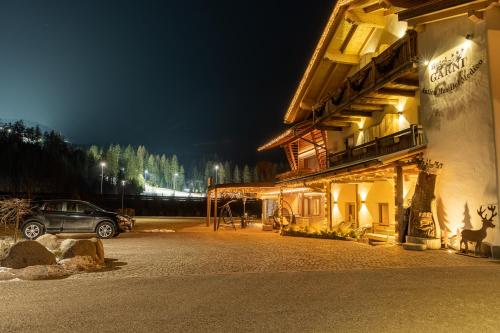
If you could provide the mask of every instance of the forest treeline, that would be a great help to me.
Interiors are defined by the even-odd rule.
[[[199,160],[191,163],[188,170],[178,159],[176,155],[158,154],[150,152],[142,145],[135,147],[131,145],[123,146],[112,144],[107,147],[92,146],[87,148],[67,143],[62,135],[53,131],[43,132],[37,127],[27,127],[21,122],[0,125],[0,191],[5,192],[52,193],[96,193],[100,191],[101,173],[103,171],[103,185],[105,193],[120,193],[122,181],[126,181],[126,193],[141,193],[146,184],[153,186],[193,192],[205,192],[208,178],[212,177],[218,183],[241,183],[273,181],[277,173],[284,171],[284,166],[269,162],[258,162],[255,166],[243,165],[229,161],[221,161],[216,158]]]

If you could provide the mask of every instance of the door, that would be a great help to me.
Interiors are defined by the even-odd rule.
[[[353,228],[357,227],[356,224],[356,204],[354,203],[346,203],[346,214],[345,219]]]
[[[63,227],[63,231],[68,232],[94,232],[94,224],[95,216],[93,215],[93,211],[90,206],[83,203],[77,202],[67,202],[66,207],[66,213],[64,222]]]
[[[56,201],[50,201],[45,204],[43,210],[43,215],[47,222],[46,227],[48,233],[54,233],[62,231],[62,227],[65,217],[64,206],[64,202]]]

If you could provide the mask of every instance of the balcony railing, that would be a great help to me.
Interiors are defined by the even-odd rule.
[[[333,167],[366,159],[379,157],[382,156],[413,148],[424,144],[425,142],[422,127],[418,125],[411,125],[409,128],[392,134],[348,149],[334,154],[329,154],[329,167]]]
[[[344,108],[354,102],[359,98],[382,87],[387,83],[398,77],[401,73],[412,67],[417,55],[417,35],[415,31],[409,30],[405,35],[381,53],[370,62],[358,71],[346,79],[340,87],[330,95],[325,102],[331,102],[324,104],[318,111],[318,116],[324,116],[326,112],[330,113],[336,110]]]

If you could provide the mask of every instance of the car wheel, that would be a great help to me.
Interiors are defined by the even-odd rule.
[[[104,239],[108,239],[110,238],[116,233],[115,228],[113,224],[109,222],[102,222],[97,226],[96,231],[98,238]]]
[[[44,234],[44,230],[43,225],[37,222],[29,222],[23,226],[23,236],[27,239],[34,240]]]

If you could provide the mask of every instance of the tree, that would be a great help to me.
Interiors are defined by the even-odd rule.
[[[144,173],[145,160],[147,153],[147,151],[145,147],[141,145],[137,149],[137,154],[136,152],[137,157],[137,161],[138,163],[137,167],[138,167],[139,174],[143,175]]]
[[[229,161],[227,161],[224,163],[225,181],[227,183],[229,183],[233,182],[232,176],[231,169]]]
[[[253,169],[253,180],[254,182],[258,182],[260,180],[258,167],[256,165]]]
[[[102,149],[95,145],[92,145],[89,149],[88,154],[96,161],[100,161],[102,158],[102,153],[103,155]]]
[[[119,164],[121,149],[120,145],[113,145],[111,144],[108,149],[105,156],[106,164],[105,173],[111,177],[115,180],[118,175],[119,171]]]
[[[166,171],[168,167],[168,160],[165,154],[162,154],[159,164],[159,174],[160,174],[162,179],[161,183],[162,187],[167,187],[168,175],[168,171],[166,174],[165,170]]]
[[[170,179],[169,179],[172,189],[173,187],[174,181],[174,177],[177,172],[178,175],[179,171],[179,165],[178,160],[176,155],[174,154],[171,159],[170,162],[170,176],[169,174]]]
[[[237,165],[236,164],[234,169],[233,176],[233,182],[236,183],[241,183],[242,181],[239,166]]]
[[[181,165],[179,169],[178,175],[176,178],[176,186],[175,188],[182,191],[184,189],[185,175],[184,167]]]
[[[250,170],[248,166],[248,165],[245,164],[243,171],[243,183],[250,183],[252,180]]]
[[[223,184],[226,182],[226,175],[224,167],[222,164],[217,164],[218,166],[218,170],[215,171],[218,173],[217,179],[218,177],[218,183]]]
[[[151,184],[152,185],[157,185],[158,174],[158,170],[155,157],[152,153],[148,158],[146,168],[147,166],[148,173],[148,177],[147,182]]]

